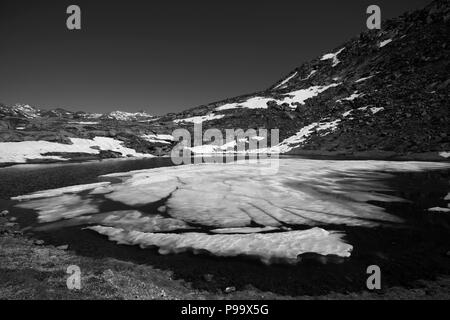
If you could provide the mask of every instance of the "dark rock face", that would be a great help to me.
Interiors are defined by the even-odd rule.
[[[303,152],[320,152],[338,154],[378,153],[403,155],[411,153],[425,153],[450,150],[449,65],[450,48],[448,43],[450,14],[449,1],[439,0],[433,2],[424,9],[384,22],[381,30],[369,30],[329,52],[338,53],[337,60],[319,57],[298,67],[266,90],[197,107],[176,114],[172,113],[156,118],[143,113],[130,114],[115,112],[105,115],[93,115],[83,112],[71,112],[60,108],[46,111],[25,105],[6,106],[0,104],[0,142],[11,141],[43,140],[70,144],[70,138],[93,138],[97,136],[109,137],[123,141],[125,146],[134,149],[138,152],[159,155],[167,154],[174,145],[147,141],[141,136],[149,134],[171,134],[173,130],[180,127],[193,131],[193,123],[174,120],[210,115],[224,115],[220,118],[202,122],[203,131],[211,128],[224,129],[279,129],[281,140],[296,134],[304,127],[314,123],[339,120],[335,130],[315,131],[297,148]],[[284,99],[294,92],[316,86],[322,87],[337,84],[300,103],[287,103]],[[268,98],[256,108],[243,108],[239,105],[254,97]],[[215,109],[229,103],[236,103],[238,107],[222,110]],[[100,157],[116,157],[111,152]]]
[[[179,118],[186,118],[211,112],[215,114],[226,114],[224,118],[204,123],[204,127],[235,128],[280,128],[280,139],[291,136],[305,126],[315,122],[341,120],[336,130],[325,135],[314,131],[308,140],[298,148],[305,150],[339,151],[346,154],[372,150],[402,154],[450,150],[449,111],[449,59],[450,49],[448,44],[449,30],[448,20],[450,15],[449,1],[435,1],[426,8],[383,23],[382,29],[364,32],[358,37],[330,51],[334,53],[342,49],[338,56],[339,63],[333,66],[332,60],[323,60],[319,58],[304,64],[288,74],[286,83],[280,86],[282,79],[268,90],[219,102],[189,110],[175,116]],[[295,110],[286,104],[280,104],[277,100],[284,94],[314,86],[325,86],[333,83],[341,83],[296,106]],[[275,99],[268,102],[266,109],[248,109],[238,108],[219,112],[214,109],[227,103],[240,102],[256,96]],[[344,100],[353,94],[361,95],[353,100]],[[351,116],[343,116],[352,109]]]

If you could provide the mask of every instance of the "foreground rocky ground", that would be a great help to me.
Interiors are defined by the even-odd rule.
[[[142,265],[110,258],[95,259],[88,257],[78,256],[64,245],[56,247],[31,238],[23,234],[16,223],[7,215],[0,218],[0,299],[158,299],[162,300],[181,299],[255,299],[259,300],[268,299],[443,299],[448,300],[450,296],[450,277],[446,276],[438,278],[434,281],[418,281],[408,288],[398,287],[388,288],[376,293],[367,291],[351,293],[331,293],[321,296],[302,296],[296,297],[282,296],[269,292],[263,292],[252,287],[237,291],[232,287],[225,287],[212,292],[198,290],[192,287],[189,282],[173,278],[172,272],[156,269],[147,265]],[[66,284],[69,275],[66,271],[69,265],[78,265],[82,271],[81,290],[68,290]]]

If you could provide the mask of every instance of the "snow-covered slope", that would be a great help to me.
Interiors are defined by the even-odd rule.
[[[123,146],[123,142],[109,137],[96,137],[93,139],[87,139],[71,138],[71,144],[66,144],[44,141],[1,142],[0,143],[0,163],[25,163],[30,160],[58,160],[63,161],[68,160],[67,156],[71,154],[77,154],[98,155],[102,151],[109,151],[120,154],[123,157],[150,157],[153,155],[139,153],[132,149]]]

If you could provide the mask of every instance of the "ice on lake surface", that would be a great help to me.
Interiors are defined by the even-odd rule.
[[[205,251],[218,256],[235,256],[246,255],[259,257],[263,262],[268,263],[279,259],[289,263],[297,261],[297,256],[304,253],[313,252],[324,255],[337,255],[345,257],[350,256],[352,246],[343,242],[340,233],[327,231],[320,228],[313,228],[308,230],[292,231],[280,233],[258,233],[235,235],[212,235],[194,232],[182,234],[150,233],[145,233],[138,231],[126,231],[122,229],[100,226],[94,226],[88,228],[108,236],[112,240],[122,244],[135,244],[142,247],[157,246],[161,254],[185,252],[189,250],[194,252]]]
[[[138,245],[144,248],[156,246],[161,254],[184,252],[205,252],[218,256],[246,256],[257,257],[264,262],[278,261],[295,262],[298,255],[305,253],[346,257],[351,255],[352,245],[345,241],[345,233],[332,230],[342,225],[372,228],[380,226],[398,226],[403,222],[383,209],[377,202],[406,201],[391,195],[386,180],[396,172],[417,172],[438,169],[448,169],[450,165],[446,163],[415,162],[363,161],[284,159],[246,160],[224,164],[200,164],[166,167],[111,174],[101,177],[101,183],[42,191],[15,199],[22,201],[16,207],[37,210],[39,222],[46,223],[37,227],[47,229],[78,225],[108,236],[110,240],[121,244]],[[265,170],[269,166],[273,170]]]

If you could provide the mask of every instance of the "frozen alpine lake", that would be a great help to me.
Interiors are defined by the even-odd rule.
[[[418,228],[424,220],[443,219],[448,222],[448,213],[432,208],[447,207],[448,180],[435,183],[433,190],[416,183],[417,178],[426,184],[438,177],[448,176],[449,163],[339,160],[317,160],[297,158],[282,158],[253,161],[244,160],[225,164],[199,164],[174,166],[164,163],[149,166],[151,160],[133,160],[136,165],[129,165],[129,161],[115,162],[110,160],[109,165],[120,163],[114,171],[126,168],[123,172],[108,173],[96,164],[78,164],[79,168],[87,172],[86,183],[72,184],[23,193],[12,195],[10,205],[19,222],[32,232],[57,243],[68,243],[71,247],[97,254],[107,247],[115,246],[129,258],[149,256],[153,262],[186,259],[202,265],[206,259],[225,259],[221,263],[251,263],[272,271],[282,265],[298,270],[311,267],[306,261],[310,257],[322,262],[341,262],[328,264],[324,268],[335,268],[343,273],[342,265],[350,266],[361,259],[361,254],[378,254],[398,248],[386,248],[392,237]],[[409,191],[413,188],[419,193],[431,190],[434,196],[427,197],[426,204],[417,202]],[[18,174],[20,168],[3,168],[0,174],[5,176]],[[53,165],[62,169],[61,174],[67,171],[67,165]],[[370,252],[364,252],[365,248],[370,248]],[[44,167],[35,166],[37,171]],[[383,237],[381,243],[376,237]]]

